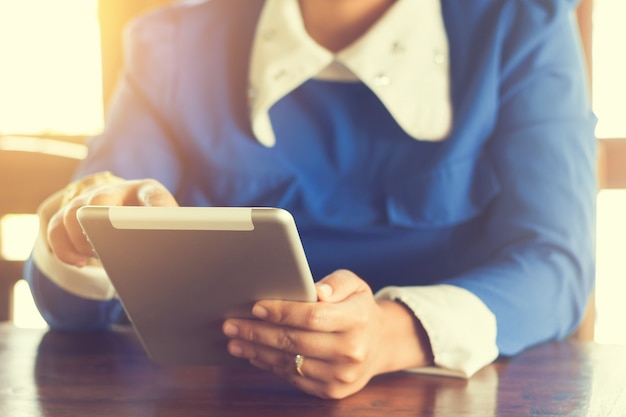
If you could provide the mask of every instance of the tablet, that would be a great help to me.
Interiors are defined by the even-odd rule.
[[[235,317],[251,318],[251,306],[259,299],[277,299],[312,302],[317,300],[314,284],[293,217],[285,210],[273,208],[135,207],[84,206],[78,210],[78,220],[110,279],[125,310],[149,357],[157,363],[169,365],[240,365],[247,362],[231,356],[226,350],[227,339],[221,329],[224,318]]]

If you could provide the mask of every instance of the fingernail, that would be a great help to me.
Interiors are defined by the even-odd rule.
[[[88,261],[88,259],[86,258],[78,258],[74,264],[75,267],[80,268],[81,268],[87,265]]]
[[[223,329],[224,334],[230,337],[234,337],[238,335],[239,331],[238,327],[231,323],[225,323]]]
[[[230,343],[228,346],[228,350],[231,355],[238,357],[242,357],[243,353],[243,350],[240,344],[236,343]]]
[[[316,285],[320,298],[327,298],[331,296],[333,291],[333,289],[330,285],[323,283],[318,283]]]
[[[153,206],[160,206],[159,202],[163,199],[162,193],[160,189],[156,187],[145,187],[140,190],[140,199],[143,205],[148,207]]]
[[[268,317],[269,313],[267,309],[261,306],[257,305],[255,305],[252,310],[252,314],[256,317],[262,319],[264,319]]]

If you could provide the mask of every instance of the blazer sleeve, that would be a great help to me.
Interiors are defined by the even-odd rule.
[[[596,187],[596,141],[594,136],[595,120],[589,105],[586,75],[576,26],[569,1],[536,1],[532,2],[507,2],[508,9],[500,23],[501,50],[499,74],[499,112],[494,133],[487,146],[487,154],[500,180],[501,192],[490,205],[484,235],[475,239],[476,244],[465,248],[467,254],[486,261],[447,281],[477,295],[496,316],[499,354],[512,355],[527,347],[547,340],[564,338],[574,330],[583,316],[594,282],[594,239]]]

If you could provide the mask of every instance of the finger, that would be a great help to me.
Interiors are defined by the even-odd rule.
[[[83,197],[77,197],[69,203],[63,210],[63,226],[73,248],[76,252],[86,258],[95,256],[92,248],[77,218],[77,212],[79,208],[85,205]]]
[[[139,205],[148,206],[171,207],[175,207],[179,205],[173,196],[165,186],[158,182],[153,180],[143,180],[137,183],[135,191],[137,200]]]
[[[83,196],[87,196],[87,204],[93,205],[110,206],[178,206],[178,204],[173,196],[166,187],[156,180],[148,179],[132,180],[102,184],[93,187],[87,188]]]
[[[275,300],[263,300],[258,302],[253,306],[252,314],[263,321],[273,323],[281,326],[316,332],[343,332],[351,329],[355,322],[359,317],[361,307],[359,302],[333,303],[318,302],[316,303],[309,303]]]
[[[71,200],[51,217],[47,227],[47,236],[49,245],[59,260],[65,263],[79,267],[84,266],[90,257],[94,256],[93,250],[85,235],[77,217],[77,210],[84,205],[121,205],[126,197],[129,187],[119,183],[112,183],[92,187]]]
[[[77,197],[69,204],[66,213],[65,224],[70,239],[80,254],[95,256],[93,249],[77,219],[77,212],[83,205],[110,206],[141,205],[164,206],[162,205],[177,206],[176,201],[166,188],[156,181],[148,179],[110,183],[99,185],[84,194]]]
[[[333,302],[339,302],[344,300],[356,293],[367,292],[371,293],[371,289],[367,283],[352,272],[347,270],[337,270],[316,283],[317,294],[320,301]]]
[[[240,340],[231,340],[227,346],[229,353],[236,357],[248,360],[254,366],[263,370],[270,371],[279,376],[292,381],[304,378],[321,382],[326,382],[328,378],[330,366],[324,361],[311,357],[305,355],[300,370],[304,376],[298,374],[295,360],[296,354],[291,353],[252,343]]]
[[[124,181],[121,180],[105,183],[89,185],[82,190],[81,194],[75,196],[63,207],[55,212],[59,200],[63,195],[62,190],[48,200],[40,208],[42,219],[47,225],[45,231],[49,245],[55,254],[62,262],[79,267],[83,266],[88,262],[88,258],[95,256],[92,246],[88,241],[77,218],[77,211],[84,205],[116,206],[129,205],[177,206],[175,199],[167,189],[156,180],[146,180]]]
[[[46,235],[50,247],[58,259],[67,264],[79,267],[86,266],[88,259],[88,257],[78,252],[68,235],[67,230],[64,225],[63,219],[64,215],[64,211],[59,211],[52,216],[48,224]]]
[[[91,205],[114,206],[122,204],[127,192],[126,187],[116,184],[106,184],[94,188],[91,192],[80,195],[69,202],[64,209],[64,225],[67,235],[76,251],[80,254],[87,257],[96,257],[91,245],[78,220],[77,212],[82,207],[86,205]]]
[[[366,373],[362,372],[355,366],[336,365],[314,358],[305,356],[300,366],[300,374],[297,370],[295,355],[265,348],[260,348],[253,345],[237,344],[240,342],[231,342],[229,350],[235,351],[257,368],[271,372],[289,381],[303,391],[322,398],[335,399],[343,398],[358,391],[366,385],[369,379]]]
[[[87,193],[87,204],[93,205],[110,206],[178,206],[177,202],[167,188],[157,181],[148,179],[142,180],[133,180],[115,183],[104,184],[93,188]]]
[[[331,333],[322,333],[303,330],[291,327],[281,326],[270,323],[255,320],[237,319],[227,319],[223,325],[223,333],[230,338],[240,340],[265,346],[295,355],[299,353],[320,358],[330,358],[335,357],[341,354],[338,348],[342,345],[337,340],[342,336]]]
[[[282,325],[323,332],[338,332],[350,330],[355,324],[361,322],[363,314],[366,314],[368,302],[372,302],[373,296],[370,288],[365,282],[350,271],[340,270],[328,276],[318,283],[318,298],[327,298],[316,303],[308,303],[274,300],[263,300],[256,303],[252,310],[252,314],[259,319]]]

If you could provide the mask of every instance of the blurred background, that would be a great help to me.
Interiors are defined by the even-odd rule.
[[[121,48],[122,30],[129,19],[173,0],[0,0],[0,320],[13,320],[18,327],[45,327],[32,301],[27,285],[21,279],[21,263],[29,254],[38,226],[34,208],[46,195],[63,186],[75,165],[85,155],[84,140],[102,129],[110,94],[123,64]],[[581,330],[586,338],[601,343],[626,345],[626,335],[621,320],[626,318],[626,75],[626,54],[622,43],[626,40],[626,0],[582,0],[577,15],[588,64],[594,110],[599,119],[596,132],[600,146],[598,173],[601,189],[598,195],[597,256],[597,281],[595,294],[590,303],[590,320]]]

